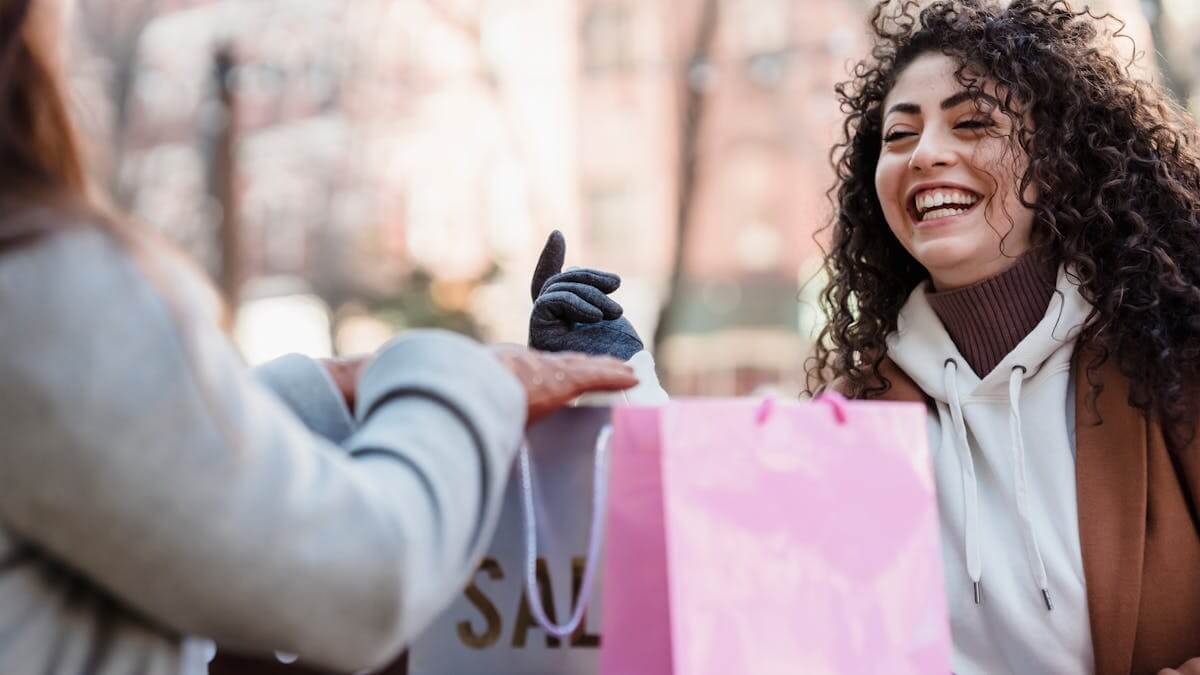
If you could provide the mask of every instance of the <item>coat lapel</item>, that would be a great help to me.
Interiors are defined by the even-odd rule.
[[[1089,355],[1085,353],[1076,357],[1076,471],[1079,526],[1096,671],[1097,675],[1116,675],[1130,672],[1132,661],[1140,600],[1146,529],[1147,478],[1147,420],[1127,404],[1128,384],[1111,358],[1101,369],[1103,388],[1093,409],[1087,402],[1091,389],[1086,370]]]

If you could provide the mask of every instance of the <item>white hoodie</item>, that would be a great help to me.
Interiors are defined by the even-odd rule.
[[[928,302],[926,284],[919,285],[900,312],[897,331],[888,337],[889,356],[934,402],[927,422],[937,485],[945,582],[954,644],[953,667],[958,675],[1009,673],[1093,673],[1094,665],[1079,536],[1075,482],[1074,394],[1071,361],[1077,335],[1091,309],[1072,278],[1061,270],[1044,319],[982,380],[969,367]]]

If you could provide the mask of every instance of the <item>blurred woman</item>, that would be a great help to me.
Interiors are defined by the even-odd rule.
[[[103,212],[89,184],[64,99],[57,48],[61,25],[55,0],[11,0],[0,4],[0,275],[0,592],[0,673],[204,673],[209,639],[252,653],[292,652],[311,664],[349,671],[384,665],[460,591],[491,536],[501,496],[524,426],[589,389],[622,389],[635,383],[628,368],[614,360],[532,354],[522,349],[488,349],[449,333],[417,332],[393,341],[367,362],[330,366],[296,355],[249,372],[217,324],[221,308],[212,289],[163,244]]]

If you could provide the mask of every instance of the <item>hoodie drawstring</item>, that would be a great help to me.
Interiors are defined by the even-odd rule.
[[[981,590],[982,564],[980,552],[980,536],[978,485],[957,383],[957,361],[948,358],[944,363],[944,383],[951,415],[962,474],[964,497],[965,531],[964,542],[968,574],[972,582],[975,603],[980,604],[982,599]],[[1009,383],[1010,427],[1014,468],[1015,498],[1029,565],[1048,611],[1053,610],[1044,562],[1037,542],[1029,507],[1024,446],[1019,405],[1022,384],[1026,368],[1016,365],[1011,371]]]
[[[979,538],[978,487],[958,390],[956,382],[957,364],[953,359],[947,359],[944,364],[944,381],[949,400],[950,409],[957,441],[956,445],[962,470],[965,522],[965,548],[968,574],[972,582],[975,604],[981,603],[981,586],[982,566]]]
[[[1014,460],[1014,479],[1016,502],[1029,564],[1048,611],[1052,611],[1053,607],[1048,589],[1048,580],[1043,558],[1038,545],[1028,503],[1028,496],[1025,461],[1025,449],[1021,424],[1019,404],[1022,382],[1026,369],[1022,366],[1015,366],[1011,371],[1009,383],[1010,415],[1010,430]]]

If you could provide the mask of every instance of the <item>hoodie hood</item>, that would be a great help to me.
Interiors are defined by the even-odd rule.
[[[1071,350],[1093,307],[1080,294],[1077,279],[1061,267],[1056,278],[1056,287],[1044,317],[1034,328],[992,371],[981,378],[967,367],[958,368],[957,383],[962,396],[1005,396],[1009,387],[1011,370],[1019,366],[1025,369],[1024,379],[1035,378],[1054,353],[1065,348]],[[948,402],[949,397],[944,377],[944,366],[947,359],[955,359],[960,364],[966,363],[927,299],[928,285],[927,281],[914,290],[899,314],[897,331],[887,338],[888,355],[930,397],[941,402]]]

